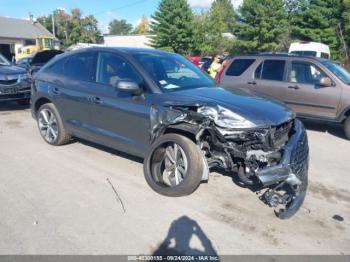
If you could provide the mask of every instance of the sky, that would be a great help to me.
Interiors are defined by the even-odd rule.
[[[36,17],[49,14],[54,10],[58,8],[62,8],[69,11],[73,8],[80,8],[84,15],[94,15],[99,23],[99,27],[103,32],[107,32],[109,22],[114,19],[125,19],[130,23],[137,25],[140,18],[144,15],[150,17],[158,7],[160,0],[79,0],[0,0],[0,16],[13,17],[15,18],[28,19],[30,12]],[[188,0],[191,6],[196,10],[209,8],[213,0]],[[242,0],[232,0],[235,7],[238,7]]]

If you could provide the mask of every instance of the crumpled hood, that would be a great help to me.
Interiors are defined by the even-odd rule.
[[[26,72],[26,70],[20,67],[12,65],[8,66],[6,66],[0,65],[0,75],[8,75],[21,74],[25,74]]]
[[[163,94],[165,96],[163,101],[165,105],[213,105],[211,106],[217,105],[224,107],[240,115],[260,127],[273,126],[283,123],[295,117],[295,113],[292,111],[285,105],[279,102],[249,94],[241,90],[232,91],[217,87],[204,87],[201,88],[179,91]]]

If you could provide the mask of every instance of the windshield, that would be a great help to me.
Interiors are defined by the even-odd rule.
[[[10,63],[4,56],[0,54],[0,65],[6,66],[10,65]]]
[[[154,81],[159,87],[163,92],[170,92],[196,88],[214,86],[213,80],[199,69],[199,68],[183,57],[179,55],[173,54],[144,53],[143,53],[139,53],[133,56],[143,67],[147,71]]]
[[[322,64],[334,74],[343,82],[348,85],[350,85],[350,73],[344,68],[343,67],[328,60],[324,60],[326,61],[322,61]]]

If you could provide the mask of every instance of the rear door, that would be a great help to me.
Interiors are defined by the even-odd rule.
[[[286,59],[274,59],[266,58],[258,65],[251,79],[247,82],[248,88],[254,91],[259,94],[263,94],[281,101],[284,101],[286,96],[288,84],[285,81],[287,69],[287,63]]]
[[[233,60],[227,68],[223,73],[220,80],[219,78],[218,80],[219,84],[223,87],[227,88],[228,89],[245,88],[249,87],[247,82],[251,81],[246,79],[251,79],[252,72],[250,68],[253,67],[255,62],[256,62],[256,58],[250,57],[237,57],[239,58],[234,58]]]
[[[55,98],[55,103],[69,130],[76,136],[88,139],[90,139],[91,131],[91,118],[92,100],[94,93],[94,84],[96,76],[96,60],[97,54],[94,52],[83,52],[69,57],[65,62],[63,69],[63,74],[60,78],[56,78],[53,84],[51,92]]]
[[[319,84],[322,77],[328,77],[333,79],[315,63],[308,61],[294,59],[290,61],[288,76],[288,86],[287,95],[285,102],[296,111],[299,115],[320,117],[321,118],[335,118],[341,94],[341,88],[337,87],[334,80],[332,80],[335,86],[329,87],[323,87]]]

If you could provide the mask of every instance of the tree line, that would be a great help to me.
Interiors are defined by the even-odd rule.
[[[150,33],[154,35],[152,42],[153,47],[166,49],[186,54],[210,54],[227,52],[232,54],[243,53],[288,51],[290,44],[295,41],[310,41],[321,42],[330,46],[334,59],[344,62],[349,53],[350,41],[350,0],[244,0],[241,6],[236,11],[230,0],[215,0],[208,11],[200,13],[193,12],[186,0],[162,0],[156,12],[152,17],[152,22],[150,26]],[[233,38],[226,37],[225,33],[233,34]]]
[[[157,9],[148,22],[147,17],[142,17],[136,27],[124,20],[113,19],[109,25],[109,33],[118,35],[139,34],[152,34],[152,46],[158,48],[187,55],[209,55],[219,53],[235,54],[240,53],[252,53],[269,51],[287,51],[291,43],[295,41],[310,41],[321,42],[330,46],[333,59],[344,62],[349,55],[350,41],[350,0],[244,0],[236,11],[230,0],[214,0],[209,10],[198,12],[192,10],[187,0],[161,0]],[[61,40],[63,47],[79,42],[98,43],[101,33],[98,28],[98,22],[92,15],[84,17],[79,9],[74,9],[69,13],[63,10],[55,10],[54,15],[56,36]],[[52,31],[52,15],[37,18],[46,28]]]
[[[53,12],[53,14],[38,17],[37,21],[43,25],[48,30],[52,33],[55,32],[55,36],[59,39],[63,47],[68,47],[79,42],[84,43],[98,43],[102,41],[102,34],[98,27],[98,20],[92,15],[84,16],[79,8],[74,8],[69,13],[62,9],[58,9]],[[140,34],[144,34],[148,33],[149,27],[148,17],[143,16],[136,27],[129,23],[124,19],[120,20],[114,19],[110,22],[108,28],[109,30],[109,34],[117,35]]]

